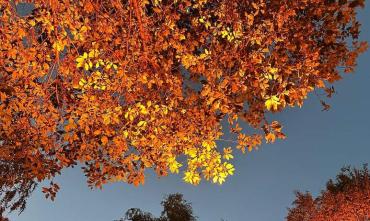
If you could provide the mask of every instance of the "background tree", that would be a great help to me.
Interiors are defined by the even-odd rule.
[[[190,203],[183,199],[183,195],[178,193],[176,194],[170,194],[165,200],[161,202],[162,207],[163,205],[163,210],[161,214],[161,218],[162,220],[175,221],[195,221],[196,217],[194,216],[192,208]]]
[[[327,183],[326,187],[317,198],[313,198],[309,192],[303,193],[298,192],[296,195],[296,199],[293,203],[294,207],[289,209],[289,212],[287,218],[288,221],[362,221],[368,221],[370,218],[370,174],[366,165],[362,170],[352,169],[348,167],[342,169],[335,181],[331,180]]]
[[[25,209],[27,200],[38,184],[32,179],[27,179],[25,173],[22,168],[20,163],[16,163],[12,161],[5,162],[0,159],[0,221],[6,220],[4,212],[9,209],[10,211],[19,210],[20,213]]]
[[[123,219],[119,219],[122,221],[159,221],[159,219],[158,218],[154,218],[152,214],[147,212],[143,212],[141,209],[135,208],[130,208],[125,214],[125,218]]]
[[[349,73],[355,69],[357,56],[367,48],[366,42],[359,42],[360,25],[356,18],[357,9],[364,6],[364,0],[298,0],[232,0],[103,0],[99,1],[85,0],[33,0],[29,10],[21,12],[27,3],[17,0],[0,0],[0,161],[17,167],[16,174],[7,177],[1,188],[10,188],[28,183],[52,179],[64,169],[80,163],[91,187],[102,187],[105,183],[121,181],[136,185],[144,184],[144,171],[151,167],[160,176],[182,172],[184,181],[196,185],[203,179],[221,184],[235,171],[231,162],[235,148],[244,153],[258,147],[263,141],[272,142],[285,136],[279,123],[266,117],[266,113],[282,111],[286,107],[302,106],[309,93],[322,88],[329,98],[334,91],[331,83],[341,79],[342,70]],[[50,186],[42,189],[52,200],[60,186],[52,182]],[[232,135],[231,139],[224,139],[222,125],[223,119]],[[240,126],[242,121],[253,129],[244,132]],[[217,147],[216,141],[231,144],[225,148]],[[323,100],[324,110],[330,107]]]
[[[163,211],[161,212],[161,216],[158,218],[153,217],[151,213],[141,211],[140,209],[134,208],[128,210],[125,214],[125,218],[120,220],[127,221],[125,220],[136,221],[196,221],[196,217],[193,212],[193,210],[190,203],[183,199],[183,195],[178,193],[174,194],[171,194],[164,199],[161,203],[163,207]]]

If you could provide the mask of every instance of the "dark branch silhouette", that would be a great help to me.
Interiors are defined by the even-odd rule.
[[[22,164],[11,161],[0,160],[0,221],[5,221],[9,220],[5,217],[4,213],[14,211],[18,209],[19,213],[23,212],[26,207],[26,203],[31,194],[36,188],[37,184],[33,179],[27,179],[25,175],[26,171],[22,168]]]

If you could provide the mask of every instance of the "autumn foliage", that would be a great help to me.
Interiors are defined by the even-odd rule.
[[[160,176],[183,171],[185,182],[198,185],[202,178],[220,184],[235,171],[231,161],[235,149],[245,152],[257,148],[263,141],[270,142],[285,137],[279,122],[266,118],[267,113],[280,111],[287,107],[302,106],[309,93],[321,88],[331,95],[332,89],[329,84],[341,79],[341,72],[353,72],[358,55],[366,49],[366,43],[358,41],[360,24],[356,19],[356,9],[364,6],[364,0],[187,0],[41,0],[30,1],[32,11],[20,13],[20,7],[28,3],[18,1],[0,0],[0,161],[7,175],[0,180],[2,194],[18,185],[28,185],[55,177],[65,168],[81,164],[91,187],[99,187],[108,182],[122,181],[136,185],[144,183],[144,171],[150,167]],[[222,123],[235,137],[227,148],[218,148],[215,142],[224,141]],[[53,198],[59,187],[53,182],[44,192]],[[252,127],[247,132],[239,124],[243,121]]]
[[[296,193],[296,199],[293,203],[294,207],[290,209],[287,217],[287,221],[368,221],[370,218],[370,174],[366,166],[361,170],[347,168],[342,169],[335,181],[331,180],[327,183],[326,189],[316,198],[313,198],[310,193]]]

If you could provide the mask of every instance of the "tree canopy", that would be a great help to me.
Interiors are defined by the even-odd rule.
[[[355,69],[357,56],[367,48],[366,42],[359,42],[360,24],[355,17],[357,9],[364,6],[364,0],[195,0],[48,0],[18,1],[0,0],[0,162],[6,176],[1,181],[1,193],[21,184],[33,189],[33,183],[53,178],[65,168],[81,164],[91,187],[102,187],[105,183],[121,181],[136,185],[143,184],[145,169],[152,168],[160,176],[182,171],[186,182],[196,185],[203,179],[220,184],[235,171],[231,161],[235,149],[245,152],[257,148],[263,141],[272,142],[285,137],[279,122],[267,118],[265,114],[283,111],[287,107],[302,106],[309,93],[321,88],[330,97],[333,92],[332,83],[340,79],[342,71],[351,72]],[[222,121],[234,136],[229,147],[219,148],[215,142],[223,140]],[[52,182],[50,186],[42,189],[52,200],[60,186]],[[246,131],[240,127],[242,121],[251,127]],[[20,10],[30,3],[30,10]],[[329,106],[323,101],[325,110]]]
[[[120,219],[120,221],[195,221],[197,220],[190,203],[183,199],[183,195],[178,193],[174,194],[169,194],[161,203],[163,210],[160,217],[156,218],[151,214],[147,212],[144,212],[140,209],[136,208],[132,208],[127,211],[124,218]]]
[[[331,180],[327,183],[326,187],[317,198],[313,198],[309,192],[303,193],[298,192],[296,195],[296,199],[293,203],[293,208],[289,209],[289,213],[287,217],[287,221],[339,221],[337,220],[346,221],[368,221],[370,218],[370,174],[366,165],[364,168],[359,170],[357,169],[352,169],[348,167],[342,169],[342,170],[337,176],[335,181]]]

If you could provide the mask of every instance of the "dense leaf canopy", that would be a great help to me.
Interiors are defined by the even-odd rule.
[[[15,185],[51,179],[65,168],[82,163],[90,186],[100,187],[107,182],[123,181],[137,185],[144,183],[144,170],[152,167],[159,176],[184,171],[184,181],[197,185],[202,178],[220,184],[235,171],[230,161],[233,157],[233,150],[250,151],[259,146],[263,141],[272,142],[277,138],[284,138],[281,124],[265,117],[267,113],[280,111],[287,107],[302,106],[308,94],[318,88],[324,89],[330,97],[333,90],[329,84],[341,78],[340,71],[353,72],[358,54],[366,50],[366,43],[358,41],[360,24],[356,19],[356,8],[364,6],[364,0],[171,0],[34,0],[29,11],[20,9],[28,4],[20,1],[0,0],[0,162],[10,166],[1,190],[8,190]],[[235,137],[227,148],[218,148],[216,142],[224,139],[222,125],[226,125]],[[59,187],[53,183],[42,191],[53,198]],[[245,132],[239,124],[245,122],[252,128]]]
[[[367,167],[365,167],[361,170],[347,168],[342,169],[335,181],[331,180],[327,183],[326,189],[316,198],[313,198],[310,193],[297,193],[296,199],[293,203],[294,207],[290,209],[287,217],[287,221],[366,221],[370,219],[370,174]]]

